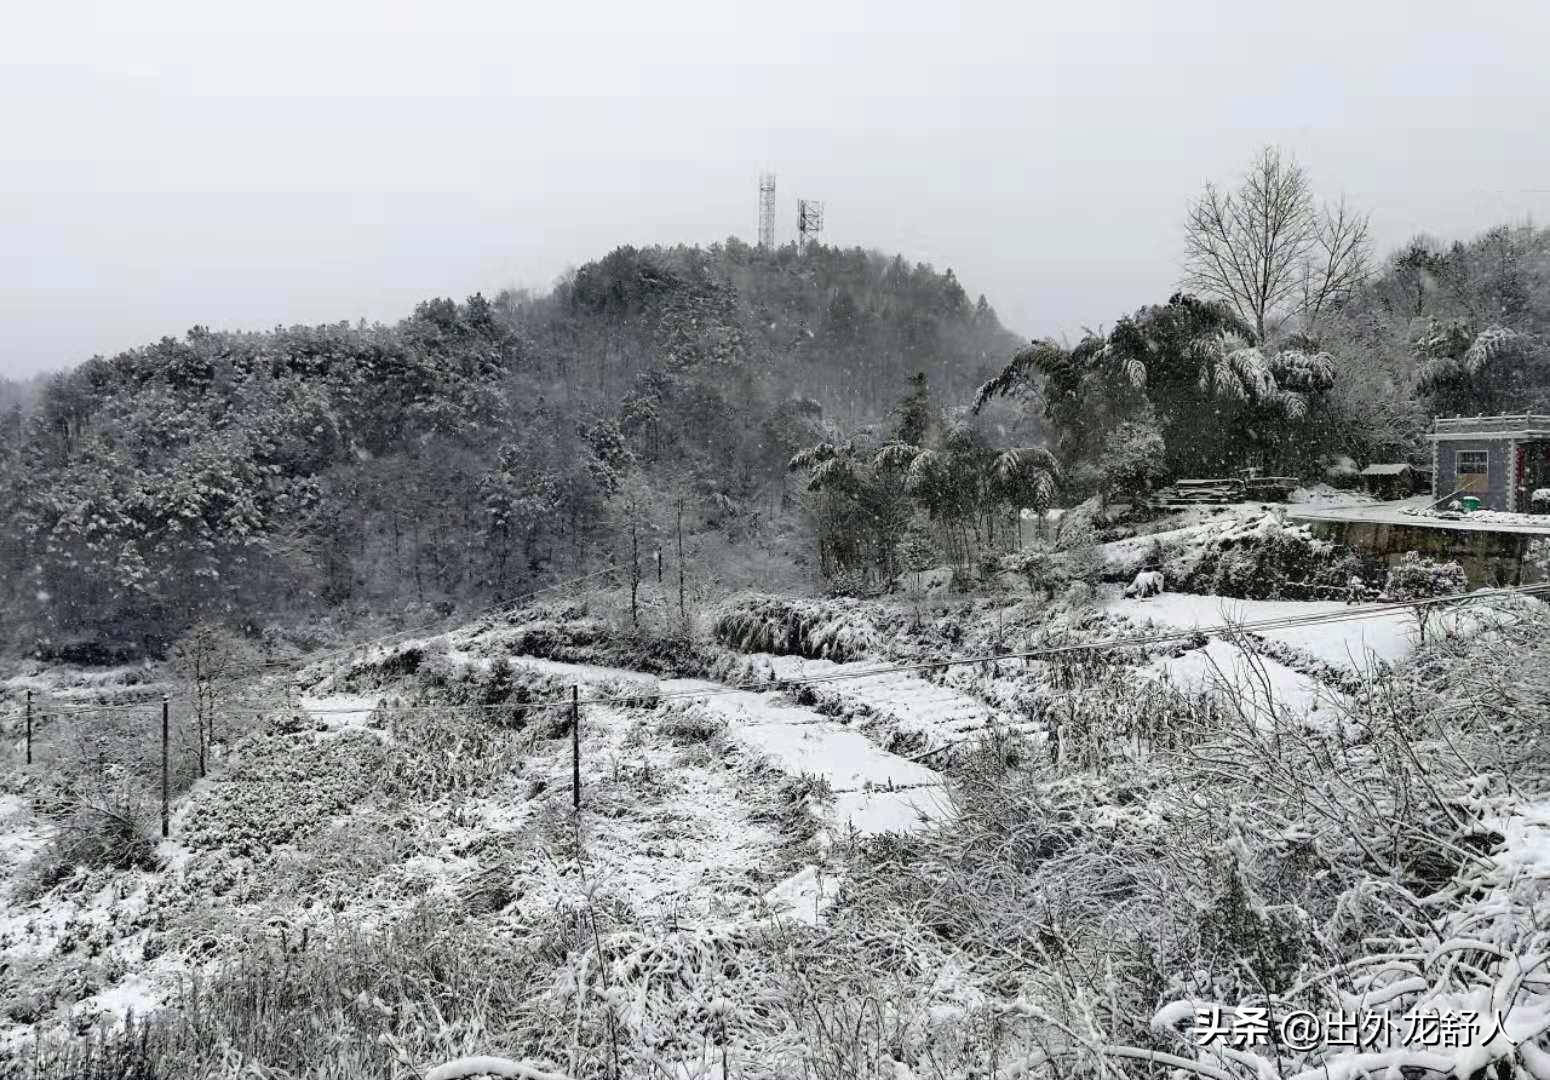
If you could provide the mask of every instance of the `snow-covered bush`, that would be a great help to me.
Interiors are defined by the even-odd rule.
[[[1062,605],[1069,613],[1075,614],[1084,612],[1092,608],[1096,598],[1093,587],[1085,581],[1076,581],[1068,584],[1059,599]]]
[[[1442,606],[1426,602],[1438,597],[1463,594],[1467,589],[1467,579],[1463,570],[1456,562],[1437,562],[1410,551],[1390,567],[1382,594],[1388,601],[1415,601],[1414,612],[1419,639],[1424,643],[1431,628],[1437,624]]]
[[[1071,581],[1069,560],[1066,555],[1041,544],[1035,544],[1001,560],[1001,564],[1009,571],[1019,576],[1032,592],[1051,598],[1066,587]]]
[[[77,869],[155,869],[160,861],[156,852],[156,807],[153,799],[128,775],[118,770],[117,775],[100,777],[95,784],[71,786],[67,794],[50,800],[44,816],[54,835],[21,872],[14,900],[23,901],[37,897]]]
[[[881,638],[863,603],[844,600],[817,601],[775,596],[754,596],[735,601],[715,615],[711,628],[718,641],[741,652],[761,652],[842,661],[862,658],[880,652]]]
[[[1411,550],[1390,567],[1383,587],[1384,597],[1394,601],[1404,601],[1460,594],[1467,591],[1467,577],[1457,562],[1433,561]]]
[[[878,591],[871,585],[865,572],[858,569],[851,568],[836,570],[825,582],[825,594],[831,598],[858,598],[873,595]]]
[[[389,757],[380,741],[367,732],[347,732],[323,742],[301,737],[248,735],[234,747],[232,765],[213,776],[207,788],[196,794],[186,812],[182,841],[192,849],[223,848],[239,854],[252,854],[307,837],[350,811],[370,794]]]
[[[1314,537],[1307,525],[1286,525],[1276,514],[1267,514],[1253,522],[1230,524],[1210,539],[1184,585],[1186,591],[1248,599],[1327,599],[1347,597],[1351,576],[1364,578],[1372,574],[1368,561],[1354,551]]]
[[[674,744],[680,746],[706,744],[726,730],[727,724],[725,716],[697,702],[691,702],[683,704],[674,704],[666,710],[658,725],[658,731]]]
[[[1524,563],[1526,567],[1531,568],[1533,576],[1527,583],[1550,580],[1550,539],[1536,539],[1529,544],[1524,556]]]
[[[1054,541],[1057,548],[1065,549],[1082,547],[1098,543],[1103,510],[1100,499],[1094,497],[1064,512],[1056,521]]]

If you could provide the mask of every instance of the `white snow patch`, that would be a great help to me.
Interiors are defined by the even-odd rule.
[[[768,891],[764,897],[765,903],[777,913],[786,915],[809,926],[821,924],[823,911],[832,904],[838,893],[840,881],[838,877],[824,875],[816,865],[809,864],[792,876]]]
[[[1183,689],[1194,691],[1216,689],[1235,695],[1251,714],[1264,712],[1271,703],[1264,700],[1267,690],[1275,704],[1294,712],[1306,714],[1333,702],[1335,695],[1316,680],[1290,669],[1268,657],[1249,658],[1237,646],[1213,639],[1204,648],[1191,650],[1178,657],[1160,658],[1142,670],[1164,678]]]
[[[933,821],[945,818],[949,811],[943,788],[933,785],[899,791],[875,790],[838,793],[831,817],[843,828],[853,829],[862,835],[874,835],[887,832],[907,832],[923,829]]]
[[[163,1004],[164,992],[157,989],[149,978],[140,973],[131,972],[123,977],[118,983],[81,1000],[71,1010],[76,1016],[110,1015],[116,1019],[110,1028],[121,1029],[128,1013],[132,1012],[136,1018],[142,1018],[156,1011]]]
[[[324,722],[331,731],[342,731],[348,729],[369,729],[369,718],[385,695],[332,694],[318,697],[303,697],[298,702],[299,709],[314,719]]]
[[[1264,637],[1302,649],[1332,666],[1342,666],[1359,671],[1368,668],[1370,658],[1392,664],[1409,656],[1416,644],[1414,617],[1407,611],[1394,611],[1358,619],[1300,627],[1259,631]],[[1144,601],[1121,599],[1106,603],[1106,609],[1142,622],[1149,620],[1159,626],[1186,629],[1321,614],[1345,613],[1354,615],[1360,608],[1332,601],[1277,601],[1236,599],[1217,596],[1179,593],[1166,593]]]

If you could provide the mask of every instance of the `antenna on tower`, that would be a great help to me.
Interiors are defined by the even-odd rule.
[[[799,198],[797,227],[799,242],[799,250],[805,250],[814,237],[823,230],[823,202]]]
[[[775,215],[775,174],[771,172],[762,172],[759,179],[759,221],[758,246],[765,251],[772,251],[774,247]]]

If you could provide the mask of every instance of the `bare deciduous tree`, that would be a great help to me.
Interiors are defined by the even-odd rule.
[[[1316,207],[1307,175],[1294,159],[1267,145],[1235,192],[1209,184],[1190,208],[1186,223],[1186,252],[1183,286],[1229,303],[1263,341],[1268,320],[1277,316],[1305,315],[1311,321],[1344,302],[1365,279],[1371,267],[1367,216],[1350,210],[1344,202],[1322,209]]]
[[[1326,207],[1318,219],[1313,250],[1305,265],[1302,294],[1302,314],[1315,324],[1322,313],[1338,309],[1345,304],[1370,275],[1372,267],[1368,215],[1354,212],[1343,198],[1332,207]]]
[[[197,765],[201,778],[207,774],[207,758],[215,736],[215,724],[218,711],[226,705],[242,679],[251,673],[255,660],[252,651],[241,638],[214,624],[202,623],[192,628],[186,636],[174,646],[171,657],[174,670],[186,684],[196,723],[197,741]]]

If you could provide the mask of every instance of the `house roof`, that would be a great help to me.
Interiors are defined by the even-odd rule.
[[[1435,418],[1433,431],[1425,437],[1431,440],[1475,439],[1494,440],[1550,438],[1550,416],[1531,414],[1514,414],[1494,416]]]
[[[1407,463],[1374,463],[1361,470],[1360,475],[1370,476],[1399,475],[1414,469]]]

